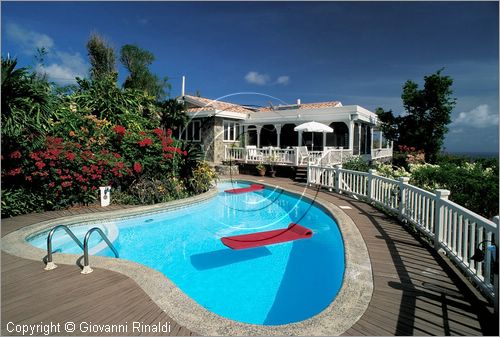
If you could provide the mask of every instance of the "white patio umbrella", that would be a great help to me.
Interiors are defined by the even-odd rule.
[[[332,128],[324,124],[312,121],[313,122],[307,122],[299,125],[294,128],[294,131],[303,132],[309,132],[313,133],[314,132],[331,133],[334,132]],[[312,135],[312,149],[314,149],[314,135]]]

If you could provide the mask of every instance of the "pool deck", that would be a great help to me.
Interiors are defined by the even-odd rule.
[[[398,222],[365,203],[340,195],[322,190],[316,197],[342,207],[344,212],[354,221],[365,241],[372,263],[374,290],[371,302],[363,316],[343,335],[498,335],[498,317],[493,315],[493,309],[480,294],[470,286],[445,257],[434,251],[425,241],[403,227]],[[19,324],[54,323],[79,322],[91,322],[95,324],[122,324],[126,322],[139,321],[147,324],[170,323],[171,335],[194,335],[198,334],[179,325],[164,313],[133,280],[117,272],[96,268],[95,272],[84,277],[76,266],[62,265],[50,272],[43,271],[43,262],[32,261],[7,254],[2,251],[1,286],[1,299],[2,335],[9,335],[6,324],[12,322]],[[45,220],[71,215],[120,209],[124,206],[111,206],[107,208],[89,207],[27,215],[1,220],[2,236],[22,227]],[[300,192],[304,191],[305,185],[286,178],[260,178],[242,175],[234,178],[259,180]],[[117,333],[79,333],[85,335],[137,335],[128,324],[130,331]],[[316,196],[315,188],[308,188],[306,194]],[[59,335],[68,335],[63,330]],[[155,335],[167,335],[160,332]]]

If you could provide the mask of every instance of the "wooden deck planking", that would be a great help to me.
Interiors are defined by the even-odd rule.
[[[458,276],[453,266],[417,235],[410,232],[393,219],[362,202],[322,190],[318,195],[324,200],[339,205],[346,205],[352,208],[344,210],[355,222],[367,246],[371,258],[374,283],[374,293],[368,309],[358,322],[346,331],[343,335],[498,335],[498,318],[492,315],[491,308],[481,296]],[[33,323],[42,320],[84,320],[104,324],[132,321],[154,322],[170,321],[172,330],[170,335],[191,335],[192,333],[169,318],[134,282],[123,275],[106,270],[82,276],[76,266],[61,266],[50,273],[43,271],[41,262],[29,261],[2,253],[2,311],[3,323],[11,318]],[[48,212],[43,214],[30,215],[2,221],[2,235],[34,222],[61,216],[70,212]],[[278,178],[274,179],[262,178],[269,182],[302,192],[305,185]],[[105,211],[100,208],[83,208],[70,211],[75,214]],[[75,289],[87,299],[74,298],[69,296]],[[317,192],[313,188],[306,192],[313,197]],[[94,276],[93,282],[82,282],[90,276]],[[6,333],[4,323],[1,332]],[[39,289],[52,289],[45,292]]]

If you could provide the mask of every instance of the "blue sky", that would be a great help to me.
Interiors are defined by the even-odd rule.
[[[105,37],[118,52],[122,45],[132,43],[150,51],[157,57],[151,68],[158,76],[170,76],[173,97],[180,93],[181,76],[186,74],[188,94],[199,90],[203,97],[215,98],[240,92],[259,92],[292,104],[298,97],[303,102],[339,100],[345,105],[357,104],[371,110],[380,107],[402,113],[401,90],[405,81],[411,79],[422,84],[424,76],[444,67],[444,73],[454,79],[453,91],[457,101],[445,146],[448,151],[498,152],[499,90],[499,41],[498,2],[209,2],[4,2],[2,6],[2,53],[17,57],[21,65],[34,65],[33,55],[37,46],[45,46],[49,51],[44,69],[55,82],[68,83],[75,76],[86,76],[89,65],[85,45],[91,32],[97,32]],[[237,103],[267,105],[271,99],[265,95],[233,95],[228,100]],[[119,66],[121,82],[127,73]]]

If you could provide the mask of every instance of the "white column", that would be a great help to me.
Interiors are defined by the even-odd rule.
[[[358,155],[362,154],[361,153],[361,123],[358,123]]]
[[[369,147],[370,153],[369,151],[371,157],[372,156],[373,156],[372,150],[373,146],[373,127],[370,127],[370,143]]]
[[[243,141],[245,146],[249,145],[248,144],[248,127],[247,125],[244,125],[242,126],[243,130]]]
[[[326,132],[323,132],[323,151],[325,150],[326,144]]]
[[[257,135],[257,148],[260,148],[260,137],[261,133],[262,125],[256,125]]]
[[[299,131],[298,134],[298,145],[296,146],[302,146],[302,131]]]
[[[379,130],[379,149],[383,148],[382,147],[382,138],[383,134],[382,130]]]
[[[275,124],[274,126],[276,130],[277,140],[277,147],[280,148],[280,138],[282,125],[280,124]]]
[[[354,148],[354,122],[351,120],[349,123],[349,148],[352,152]]]

